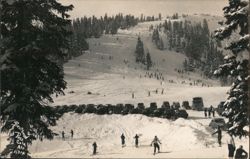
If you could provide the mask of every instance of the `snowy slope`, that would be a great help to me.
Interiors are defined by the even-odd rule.
[[[211,133],[214,131],[207,127],[210,120],[203,117],[203,112],[188,111],[191,117],[187,120],[180,118],[174,121],[158,118],[152,118],[141,115],[128,115],[124,116],[118,115],[102,115],[86,114],[82,115],[71,113],[67,113],[58,121],[58,125],[51,128],[60,135],[62,130],[66,132],[66,139],[64,142],[61,137],[57,137],[52,141],[44,140],[43,142],[39,141],[34,142],[30,149],[31,153],[33,157],[91,157],[92,149],[92,144],[95,140],[98,145],[98,154],[94,157],[103,158],[119,158],[123,157],[130,158],[141,157],[154,158],[153,154],[153,149],[150,144],[154,136],[157,135],[162,143],[161,148],[162,153],[156,155],[159,157],[170,158],[177,157],[181,157],[218,158],[223,158],[227,157],[227,146],[226,142],[229,137],[223,131],[222,147],[218,147],[216,135],[212,136]],[[248,138],[241,139],[243,140],[236,139],[236,145],[243,144],[246,149],[248,149]],[[124,133],[126,140],[126,148],[121,147],[120,137],[121,133]],[[135,134],[140,134],[139,143],[139,148],[134,148],[134,138]],[[73,139],[69,138],[71,129],[73,129],[75,134]]]
[[[167,100],[171,102],[176,101],[182,102],[184,100],[191,102],[194,96],[202,96],[206,106],[213,105],[217,105],[220,101],[225,99],[226,95],[227,87],[220,87],[219,82],[214,80],[206,79],[200,77],[200,73],[180,74],[176,73],[176,69],[182,69],[183,62],[186,57],[182,54],[167,50],[162,51],[157,49],[151,40],[151,34],[148,29],[151,24],[156,25],[164,21],[156,21],[152,22],[148,22],[140,23],[136,26],[127,30],[119,30],[118,34],[113,36],[109,35],[105,35],[98,39],[89,39],[90,51],[78,57],[71,60],[64,65],[65,73],[65,77],[68,84],[68,89],[65,91],[66,95],[55,99],[54,105],[73,104],[90,104],[88,103],[105,104],[129,103],[136,104],[139,102],[145,102],[147,105],[151,102],[157,102],[159,106],[162,102]],[[155,66],[148,72],[153,73],[158,72],[163,74],[164,81],[157,80],[143,76],[146,74],[145,66],[135,63],[134,53],[137,41],[138,35],[143,39],[145,51],[150,53]],[[199,79],[204,83],[213,87],[201,87],[201,83],[197,86],[190,86],[191,83]],[[165,93],[163,95],[153,93],[157,88],[160,93],[163,88]],[[133,91],[135,95],[135,99],[130,98]],[[147,97],[150,90],[152,92],[150,97]],[[169,80],[173,80],[175,83],[169,83]],[[68,93],[73,90],[76,93]],[[125,59],[128,63],[123,63]],[[87,92],[92,92],[91,96]],[[111,56],[113,60],[109,60]],[[210,98],[209,94],[213,95]],[[184,80],[186,82],[182,84]]]
[[[51,128],[60,135],[51,141],[45,140],[41,141],[37,140],[29,148],[33,157],[40,157],[79,158],[89,158],[93,157],[102,158],[133,158],[137,157],[146,158],[184,158],[227,158],[227,144],[228,136],[224,131],[222,137],[222,147],[218,147],[216,135],[211,135],[214,130],[210,129],[208,125],[211,119],[203,117],[203,112],[192,111],[188,111],[190,117],[188,120],[180,118],[175,121],[164,119],[147,117],[143,115],[103,115],[85,114],[81,115],[73,113],[67,113],[57,122],[57,126]],[[150,143],[155,135],[157,135],[162,143],[161,148],[161,153],[154,156],[152,147],[150,147]],[[247,151],[249,143],[248,138],[239,139],[235,139],[237,148],[241,143]],[[92,157],[92,144],[95,140],[98,145],[97,155]],[[134,148],[134,138],[135,134],[140,134],[139,143],[139,148]],[[124,133],[126,140],[126,147],[122,149],[120,138],[121,133]],[[2,134],[1,148],[6,144],[6,135]],[[65,132],[66,139],[62,141],[61,136],[61,131]],[[70,138],[70,129],[74,130],[74,139]]]
[[[127,103],[136,104],[142,101],[147,107],[152,102],[156,102],[160,107],[163,101],[177,101],[181,102],[185,100],[192,102],[192,98],[196,96],[202,96],[206,107],[212,105],[216,107],[219,102],[226,99],[226,93],[229,87],[220,87],[219,82],[215,80],[205,79],[201,77],[199,73],[193,73],[181,75],[176,72],[175,69],[181,69],[185,55],[171,51],[160,51],[151,43],[151,36],[148,28],[151,24],[155,25],[161,23],[159,22],[151,22],[141,23],[133,28],[126,30],[119,30],[118,34],[113,36],[109,35],[105,35],[98,39],[89,39],[90,50],[81,56],[73,59],[64,65],[65,75],[65,79],[68,83],[68,87],[65,91],[65,96],[55,97],[53,105],[84,104],[108,104]],[[71,158],[75,157],[122,158],[120,157],[133,158],[137,157],[146,158],[152,158],[156,157],[169,158],[198,158],[227,158],[227,147],[226,143],[227,135],[223,135],[223,145],[219,149],[216,140],[216,136],[211,136],[212,130],[207,127],[211,119],[203,119],[203,112],[188,111],[190,118],[187,120],[183,119],[179,119],[175,121],[170,121],[166,119],[152,118],[141,115],[106,115],[100,116],[92,114],[86,114],[80,115],[72,113],[67,113],[58,121],[58,125],[51,128],[56,132],[60,134],[63,129],[66,133],[66,140],[62,141],[61,137],[57,137],[52,141],[35,141],[30,148],[32,157],[67,157]],[[144,77],[146,71],[144,66],[135,63],[134,53],[138,35],[140,35],[144,43],[145,50],[150,52],[152,58],[156,65],[149,73],[161,72],[164,77],[164,82],[153,78]],[[162,142],[162,153],[152,156],[153,148],[148,145],[156,134]],[[140,148],[136,149],[133,145],[133,137],[136,133],[141,134],[140,141]],[[92,144],[95,140],[98,145],[98,156],[91,156]],[[121,133],[125,133],[127,146],[121,149],[120,141],[120,137]],[[201,83],[197,86],[189,85],[198,79],[211,87],[202,87]],[[248,148],[248,139],[236,140],[237,146],[242,143],[247,150]],[[6,144],[6,134],[1,134],[1,145],[0,150],[2,150]],[[76,136],[72,139],[68,138],[70,129],[74,130]],[[154,92],[157,88],[160,93],[164,89],[164,94]],[[130,97],[133,91],[135,98]],[[148,98],[148,91],[152,93]],[[171,84],[169,80],[175,81]]]

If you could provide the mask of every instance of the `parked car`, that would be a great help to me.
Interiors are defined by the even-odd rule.
[[[202,97],[194,97],[192,103],[192,109],[200,111],[203,111],[204,107],[203,101]]]
[[[220,115],[222,115],[223,109],[223,108],[225,101],[221,101],[218,105],[216,109],[217,113]]]
[[[78,107],[78,105],[72,104],[73,105],[69,105],[68,108],[68,112],[70,112],[75,111]]]
[[[157,109],[157,105],[154,101],[153,103],[150,103],[150,109],[155,110]]]
[[[141,110],[145,109],[144,103],[138,103],[137,108],[139,109],[143,109]]]
[[[159,108],[155,110],[154,109],[153,115],[154,113],[154,117],[162,117],[164,114],[166,110],[165,108]]]
[[[131,110],[134,109],[134,105],[130,104],[125,104],[125,109]]]
[[[187,114],[186,110],[182,109],[178,110],[175,110],[175,114],[176,118],[181,118],[179,117],[184,118],[186,119],[188,116],[188,112]]]
[[[143,115],[150,116],[150,114],[154,113],[153,112],[150,108],[151,107],[146,107],[142,112]]]
[[[164,101],[162,105],[162,108],[170,109],[170,103],[168,101]]]
[[[93,104],[87,104],[86,109],[85,107],[84,113],[96,113],[96,106]]]
[[[178,117],[175,116],[176,114],[174,109],[166,109],[168,110],[164,111],[163,118],[171,119],[171,118],[175,119]]]
[[[108,114],[108,107],[104,105],[100,104],[98,106],[97,104],[96,113],[99,115]]]
[[[214,120],[213,118],[209,124],[209,128],[210,127],[214,129],[215,129],[219,128],[217,127],[220,126],[222,130],[226,130],[227,128],[225,121],[223,118],[214,118]]]
[[[178,102],[173,102],[173,108],[175,109],[179,109],[180,107],[180,103]]]
[[[86,107],[86,105],[84,104],[82,104],[78,106],[75,110],[76,113],[84,113],[84,111]]]
[[[131,114],[142,114],[143,110],[144,109],[140,109],[137,107],[131,110],[130,111]]]
[[[134,109],[134,105],[130,104],[125,104],[124,108],[123,106],[122,114],[125,115],[129,113]]]
[[[120,103],[118,105],[117,103],[115,107],[114,108],[114,114],[121,114],[124,107],[124,105]]]
[[[192,109],[191,108],[188,101],[183,101],[182,106],[184,109],[188,110]]]
[[[114,110],[115,106],[111,104],[107,104],[106,106],[108,110],[108,114],[113,114],[114,112]]]

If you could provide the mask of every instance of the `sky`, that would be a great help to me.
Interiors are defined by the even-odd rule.
[[[72,18],[82,17],[86,15],[87,17],[94,15],[98,17],[102,16],[106,13],[109,15],[114,15],[119,13],[128,14],[132,14],[139,17],[142,13],[147,16],[155,15],[156,16],[161,12],[162,16],[171,15],[175,13],[184,14],[196,14],[194,13],[200,14],[200,13],[223,16],[223,12],[222,9],[228,4],[228,0],[58,0],[63,4],[73,4],[74,6],[73,11],[69,12]]]

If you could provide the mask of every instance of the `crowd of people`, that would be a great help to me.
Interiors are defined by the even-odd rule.
[[[159,154],[160,152],[160,148],[159,144],[161,144],[161,143],[157,136],[155,136],[153,140],[150,145],[150,146],[154,146],[154,154],[153,152],[154,156],[156,153],[156,149]],[[135,147],[138,148],[139,148],[139,137],[142,136],[137,134],[134,136],[135,142]],[[121,138],[121,142],[122,148],[126,146],[125,137],[125,136],[122,132]],[[93,155],[96,155],[97,151],[97,144],[95,141],[92,145],[93,147]]]
[[[244,150],[242,145],[241,144],[237,150],[235,144],[232,134],[229,134],[230,137],[228,141],[227,140],[228,150],[228,155],[229,159],[233,159],[234,156],[235,158],[236,159],[247,159],[248,155],[248,153]],[[150,145],[154,147],[153,152],[154,156],[156,153],[156,152],[160,153],[160,145],[161,143],[157,136],[156,135]],[[215,134],[217,134],[218,143],[221,148],[222,141],[221,143],[222,135],[222,131],[220,126],[219,125],[217,129],[213,134],[212,132],[212,136]],[[133,137],[134,139],[134,143],[136,148],[139,148],[139,139],[141,135],[142,134],[137,134]],[[126,138],[124,134],[122,133],[120,137],[121,139],[121,144],[122,148],[126,146]],[[96,155],[97,153],[97,144],[95,140],[92,145],[93,149],[93,155]],[[209,113],[214,111],[214,109],[211,105],[210,108],[207,110],[209,115],[208,114],[209,118],[211,114],[213,114],[213,118],[215,113]],[[74,132],[71,128],[70,133],[71,138],[72,140],[74,136]],[[65,132],[63,131],[61,132],[62,140],[65,140]],[[207,117],[206,112],[204,109],[205,115],[205,117]]]
[[[229,159],[233,159],[234,156],[235,158],[236,159],[245,159],[248,157],[248,153],[244,150],[242,145],[241,144],[237,150],[235,144],[235,143],[232,135],[229,134],[230,137],[228,141],[227,140],[228,148],[228,155]],[[152,141],[150,145],[151,146],[153,146],[153,154],[155,155],[157,152],[160,153],[160,145],[162,144],[157,136],[155,136]],[[218,140],[219,146],[221,146],[222,132],[221,128],[218,125],[218,129],[211,135],[218,134]],[[141,135],[142,134],[137,134],[133,137],[134,139],[134,143],[136,148],[139,148],[139,139]],[[120,137],[121,139],[121,144],[122,148],[126,146],[126,138],[124,134],[122,133]],[[93,149],[93,155],[96,155],[97,153],[97,144],[95,140],[92,145]],[[74,131],[72,129],[70,132],[71,137],[72,139],[74,135]],[[62,139],[65,140],[65,133],[66,132],[62,131]]]
[[[208,108],[204,108],[204,115],[207,119],[208,116],[210,119],[211,116],[215,117],[215,110],[213,106],[212,105]]]

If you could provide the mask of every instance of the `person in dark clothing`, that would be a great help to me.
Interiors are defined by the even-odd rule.
[[[215,110],[213,108],[212,113],[213,117],[215,117]]]
[[[207,116],[207,108],[204,108],[204,114],[206,118]]]
[[[240,145],[240,147],[236,150],[235,159],[247,159],[248,155],[248,153],[244,150],[242,145]]]
[[[160,148],[159,144],[161,144],[161,143],[157,137],[158,136],[155,136],[151,144],[151,147],[153,143],[154,147],[154,156],[156,152],[156,149],[158,149],[158,154],[160,152]]]
[[[219,125],[217,131],[212,134],[213,135],[217,133],[218,133],[218,142],[220,147],[221,147],[221,143],[222,133],[220,126]]]
[[[71,138],[73,138],[74,133],[72,129],[71,130]]]
[[[125,145],[125,138],[124,134],[121,135],[121,139],[122,147],[126,146]]]
[[[97,152],[97,145],[95,141],[92,145],[93,147],[93,154],[94,156]]]
[[[65,133],[66,132],[62,131],[62,139],[65,140]]]
[[[213,117],[215,117],[215,111],[212,105],[210,107],[211,114],[212,112]]]
[[[229,159],[233,159],[234,155],[235,147],[235,143],[233,138],[232,135],[229,134],[230,138],[227,143],[228,143],[228,148],[229,154],[228,155]]]
[[[134,93],[132,93],[132,97],[134,100]]]
[[[139,148],[138,147],[139,140],[138,142],[139,136],[136,134],[134,138],[135,138],[135,147]]]
[[[208,108],[208,116],[210,119],[211,113],[211,108]]]

